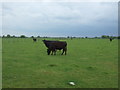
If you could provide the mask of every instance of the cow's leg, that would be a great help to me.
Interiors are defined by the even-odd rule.
[[[51,52],[51,51],[50,49],[49,56]]]
[[[55,49],[50,50],[52,51],[52,54],[51,55],[55,54]]]
[[[51,55],[53,55],[53,51],[54,53],[53,49]]]
[[[67,52],[67,46],[65,49],[65,56]]]
[[[56,50],[54,50],[54,55],[56,55]]]
[[[63,51],[61,55],[63,55],[64,52],[64,48]]]
[[[47,49],[47,54],[50,55],[51,51],[50,49]]]
[[[63,51],[61,55],[65,54],[64,53],[64,51],[66,56],[67,48],[66,46],[64,49],[63,47]]]

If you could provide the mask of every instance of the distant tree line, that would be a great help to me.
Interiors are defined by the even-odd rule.
[[[13,35],[13,36],[9,34],[5,36],[4,34],[2,37],[3,38],[28,38],[24,35],[18,36]]]
[[[104,39],[105,37],[105,39],[107,38],[118,39],[116,38],[120,39],[120,36],[116,37],[118,36],[113,36],[103,35],[100,37]]]
[[[24,35],[17,36],[8,34],[6,35],[0,36],[0,37],[5,38],[66,38],[70,39],[79,38],[92,38],[90,37],[85,36],[87,37],[77,37],[73,36],[61,37],[46,37],[48,36],[40,37],[41,36],[33,37],[35,36],[28,37]],[[116,39],[120,39],[120,36],[113,36],[103,35],[100,37],[91,37],[93,38],[102,39],[100,38],[105,39],[110,39],[108,38]]]
[[[100,37],[95,36],[97,37],[86,37],[88,36],[84,37],[73,37],[67,36],[67,38],[72,38],[70,39],[75,38],[91,38],[104,39],[110,39],[108,38],[116,39],[120,39],[120,36],[113,36],[103,35]]]

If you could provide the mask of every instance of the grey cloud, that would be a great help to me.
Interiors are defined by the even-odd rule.
[[[102,33],[107,33],[106,29],[109,29],[109,25],[110,26],[114,29],[116,29],[116,22],[117,20],[116,15],[117,11],[115,10],[117,6],[109,3],[110,4],[104,4],[104,7],[99,3],[57,3],[51,4],[53,3],[47,3],[43,4],[39,3],[13,3],[15,4],[9,3],[9,4],[4,3],[5,8],[4,9],[4,14],[5,12],[6,16],[4,16],[4,25],[3,25],[5,30],[4,33],[11,33],[13,34],[17,32],[17,34],[20,33],[26,33],[27,35],[27,32],[32,34],[34,31],[34,34],[43,33],[44,35],[47,31],[49,34],[49,36],[52,32],[52,35],[68,35],[77,35],[77,33],[85,33],[92,34],[88,32],[92,32],[94,31],[94,35],[96,31],[97,32],[101,32],[100,29],[101,29],[105,32]],[[104,27],[102,26],[107,26],[104,28],[100,28],[100,27]],[[111,30],[112,33],[116,32]],[[92,30],[94,28],[96,29]],[[13,29],[14,31],[14,32],[12,31]],[[113,23],[114,20],[114,25]],[[89,28],[84,28],[87,27]],[[88,29],[90,29],[91,27],[91,30]]]

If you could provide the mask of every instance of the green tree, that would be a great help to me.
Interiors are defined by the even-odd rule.
[[[25,35],[21,35],[20,38],[26,38],[26,36]]]
[[[34,36],[31,36],[31,38],[34,38]]]
[[[3,35],[2,38],[5,38],[5,35]]]
[[[11,36],[9,34],[5,37],[10,38]]]
[[[120,39],[120,36],[118,36],[118,39]]]
[[[102,35],[101,38],[108,38],[110,37],[106,35]]]
[[[13,34],[12,38],[16,38],[15,34],[14,36]]]
[[[67,38],[70,38],[68,35]]]
[[[37,38],[40,38],[40,36],[37,36]]]

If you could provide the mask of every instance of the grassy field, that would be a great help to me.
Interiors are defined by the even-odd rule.
[[[36,43],[32,41],[33,40],[29,38],[24,39],[12,38],[3,38],[3,42],[2,43],[3,47],[2,54],[2,62],[3,68],[2,75],[3,79],[2,84],[3,88],[117,88],[118,86],[118,40],[112,40],[114,41],[110,43],[108,39],[75,39],[71,40],[69,39],[65,39],[62,41],[67,41],[68,45],[68,48],[67,55],[60,55],[61,51],[57,51],[57,55],[52,55],[48,56],[46,52],[46,48],[42,41],[42,39],[39,39]],[[69,85],[68,82],[69,82],[72,81],[77,85],[73,86]]]
[[[0,89],[2,89],[2,38],[0,38]]]

